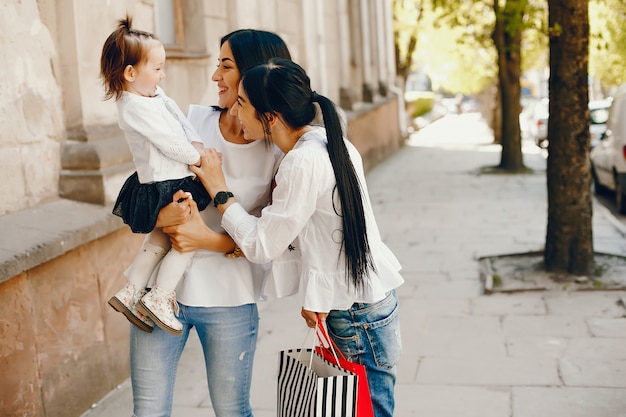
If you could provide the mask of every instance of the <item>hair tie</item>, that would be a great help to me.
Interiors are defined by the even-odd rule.
[[[310,100],[314,102],[315,102],[319,100],[319,96],[317,92],[316,91],[312,91],[310,96]]]

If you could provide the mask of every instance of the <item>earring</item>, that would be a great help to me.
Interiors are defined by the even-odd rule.
[[[267,136],[271,136],[272,133],[270,129],[268,128],[265,129],[265,133]]]

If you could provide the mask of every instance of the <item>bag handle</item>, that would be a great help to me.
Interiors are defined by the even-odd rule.
[[[343,360],[347,360],[345,356],[330,337],[326,328],[326,322],[323,320],[319,326],[316,325],[316,334],[321,345],[325,347],[327,345],[330,349],[335,359],[335,364],[339,365],[340,364],[338,356],[340,356]],[[319,337],[321,333],[322,337]],[[326,345],[323,343],[326,342]],[[318,323],[320,322],[318,319]]]
[[[308,330],[302,343],[297,356],[296,358],[299,362],[302,352],[306,351],[307,341],[311,334],[313,329],[312,328],[308,328]],[[309,370],[310,368],[311,370],[312,366],[313,355],[311,355],[310,357],[309,366]],[[315,346],[315,339],[313,339],[312,346],[312,351],[314,350]],[[316,333],[317,331],[317,324],[316,326]]]

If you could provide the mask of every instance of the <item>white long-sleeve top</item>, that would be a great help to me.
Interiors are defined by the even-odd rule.
[[[220,112],[206,106],[191,105],[189,109],[188,116],[190,122],[203,139],[204,147],[217,149],[223,156],[223,170],[232,192],[236,193],[242,206],[251,213],[258,215],[268,202],[271,182],[279,162],[283,155],[277,147],[263,139],[244,144],[235,144],[225,140],[219,128]],[[228,258],[222,253],[206,250],[197,250],[176,290],[177,300],[188,306],[210,307],[219,306],[235,306],[257,302],[260,298],[265,275],[265,270],[262,265],[255,264],[244,257]],[[215,231],[221,231],[221,214],[212,204],[199,213],[206,224]]]
[[[119,125],[125,135],[137,171],[139,182],[143,184],[181,178],[194,175],[190,170],[188,166],[196,163],[200,157],[199,153],[190,142],[201,142],[200,138],[188,120],[174,101],[165,95],[162,89],[158,87],[155,97],[146,97],[135,94],[124,92],[117,102],[119,117]]]
[[[238,202],[229,206],[223,215],[222,225],[239,245],[248,259],[254,262],[277,260],[272,267],[274,289],[280,296],[292,292],[297,288],[304,308],[312,311],[325,312],[335,309],[348,309],[354,302],[372,303],[383,299],[387,292],[403,284],[403,279],[399,273],[401,267],[397,259],[381,239],[369,199],[361,158],[355,147],[346,140],[347,147],[361,185],[366,221],[368,239],[376,271],[370,270],[362,292],[357,292],[346,277],[344,253],[341,248],[342,226],[341,219],[337,212],[341,206],[335,189],[336,181],[328,153],[324,129],[315,129],[304,134],[292,150],[285,155],[276,174],[276,186],[272,195],[272,204],[263,209],[260,218],[247,213],[245,207],[239,204],[239,196],[234,192]],[[293,267],[293,256],[299,256],[298,268]]]

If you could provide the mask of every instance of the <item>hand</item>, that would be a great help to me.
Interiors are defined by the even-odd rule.
[[[302,308],[301,313],[302,317],[304,318],[306,322],[308,327],[312,328],[316,327],[318,321],[325,322],[328,315],[328,313],[323,313],[315,312]]]
[[[200,156],[203,154],[204,150],[204,146],[202,142],[197,142],[193,141],[195,142],[191,142],[192,146],[197,150]],[[193,165],[197,166],[200,166],[201,163],[201,159],[199,158],[197,162]]]
[[[197,204],[194,200],[190,199],[188,203],[191,211],[191,214],[188,221],[182,224],[165,227],[161,230],[169,235],[172,247],[180,252],[187,252],[201,249],[205,249],[222,253],[228,253],[234,250],[235,244],[231,237],[226,234],[215,232],[205,224],[198,210]]]
[[[187,222],[191,215],[191,210],[189,202],[192,201],[191,194],[187,193],[182,190],[179,190],[174,194],[172,203],[169,204],[159,211],[156,226],[159,227],[174,226]]]
[[[200,166],[190,166],[191,171],[198,176],[206,189],[213,198],[217,192],[227,190],[226,181],[223,173],[222,164],[222,154],[213,148],[205,149],[201,156]]]
[[[164,227],[162,228],[163,232],[169,235],[172,247],[180,252],[184,252],[196,250],[201,248],[199,242],[202,241],[202,237],[208,228],[200,216],[196,202],[192,198],[187,201],[190,210],[190,214],[185,222]]]

